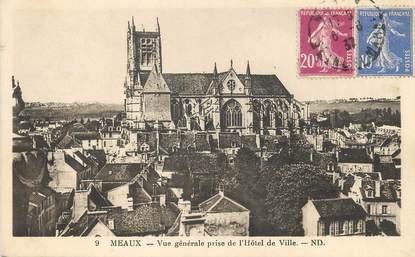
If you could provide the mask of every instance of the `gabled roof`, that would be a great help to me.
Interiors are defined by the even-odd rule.
[[[164,206],[162,206],[158,203],[152,203],[139,205],[133,210],[131,211],[124,210],[111,212],[108,216],[108,219],[114,219],[114,228],[113,232],[118,236],[140,235],[164,233],[171,227],[179,214],[179,209],[174,203],[168,203]]]
[[[204,153],[193,153],[188,156],[187,161],[190,171],[194,174],[214,174],[218,172],[219,172],[218,154]]]
[[[90,155],[89,157],[96,161],[101,166],[103,166],[106,162],[106,155],[104,150],[100,149],[88,149],[90,150],[85,150],[86,153]]]
[[[364,218],[367,214],[364,209],[350,198],[338,198],[334,199],[310,200],[316,209],[320,216],[320,218],[327,219],[331,219],[340,218],[344,219],[349,218]]]
[[[162,74],[157,70],[157,66],[155,64],[147,79],[144,86],[143,92],[146,93],[170,93],[170,90],[164,79]]]
[[[187,163],[186,157],[182,155],[172,155],[165,158],[163,168],[163,172],[167,172],[182,173],[187,172],[189,169]]]
[[[157,146],[157,138],[156,131],[151,131],[153,132],[139,132],[137,135],[137,140],[138,152],[141,152],[141,144],[142,146],[145,142],[149,147],[149,151],[155,151]]]
[[[213,79],[213,73],[163,73],[162,75],[172,94],[189,95],[205,95],[209,93],[208,91]],[[252,95],[279,95],[290,96],[289,92],[275,74],[252,74],[251,79]],[[141,85],[144,85],[149,76],[149,72],[140,72]],[[222,81],[229,72],[218,73],[219,81]],[[239,79],[244,85],[245,81],[245,74],[237,74]]]
[[[94,166],[94,167],[98,165],[99,164],[94,161],[90,159],[83,154],[79,151],[77,151],[73,153],[86,165],[89,166]]]
[[[80,145],[78,143],[73,140],[73,138],[67,135],[66,135],[57,143],[57,147],[61,149],[67,149],[80,147]]]
[[[129,182],[142,171],[145,166],[145,163],[108,163],[96,174],[95,179],[101,180],[105,182]]]
[[[381,175],[383,180],[392,179],[400,179],[401,177],[401,173],[399,168],[396,168],[394,163],[375,163],[374,166],[374,172],[382,174]]]
[[[92,183],[89,187],[89,191],[88,194],[89,200],[93,201],[96,205],[96,206],[103,207],[109,206],[113,206],[113,204],[97,189],[95,187]]]
[[[65,162],[66,163],[71,167],[78,173],[83,171],[87,168],[81,165],[78,161],[71,156],[67,154],[64,154],[64,158]]]
[[[218,193],[200,204],[199,205],[199,209],[204,212],[222,212],[220,213],[227,212],[242,212],[249,211],[248,209],[236,202],[227,197],[222,193]]]
[[[72,135],[75,139],[80,140],[97,140],[102,138],[98,132],[93,132],[87,131],[89,132],[76,132],[72,133]]]
[[[372,163],[372,161],[370,157],[367,153],[365,149],[356,149],[342,148],[339,154],[339,163]]]
[[[363,200],[367,202],[395,202],[399,200],[398,196],[397,195],[397,191],[400,190],[401,185],[400,184],[400,180],[387,180],[389,181],[384,180],[379,182],[380,184],[380,192],[377,192],[378,188],[376,188],[376,186],[375,181],[371,180],[363,180],[362,182],[362,186],[360,189]],[[366,193],[366,188],[371,188],[373,191],[373,197],[369,197]]]

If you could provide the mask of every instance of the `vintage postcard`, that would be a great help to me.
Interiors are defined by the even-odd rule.
[[[1,214],[0,254],[6,256],[346,256],[413,256],[415,193],[413,168],[415,122],[412,113],[415,94],[413,71],[413,1],[320,1],[188,1],[157,2],[143,1],[30,1],[1,1],[1,88]]]

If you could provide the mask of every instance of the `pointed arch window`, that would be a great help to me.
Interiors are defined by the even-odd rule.
[[[179,119],[181,115],[181,110],[179,101],[177,99],[173,99],[171,105],[172,120],[173,119],[175,121]]]
[[[276,123],[276,127],[283,127],[283,114],[280,112],[277,113]]]
[[[275,115],[276,109],[274,104],[269,101],[266,101],[264,105],[264,110],[263,123],[264,127],[273,127],[273,126],[275,122]]]
[[[232,127],[241,127],[242,125],[242,113],[241,106],[237,101],[233,100],[230,100],[224,105],[222,113],[223,119],[223,123],[225,128]]]

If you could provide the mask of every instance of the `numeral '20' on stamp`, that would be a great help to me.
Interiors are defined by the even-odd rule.
[[[300,29],[300,47],[298,64],[300,76],[353,76],[355,67],[354,50],[355,43],[354,40],[354,9],[299,9]]]
[[[407,76],[413,74],[412,47],[412,10],[408,8],[399,8],[383,9],[367,8],[357,10],[357,25],[356,25],[358,37],[357,70],[357,76]]]

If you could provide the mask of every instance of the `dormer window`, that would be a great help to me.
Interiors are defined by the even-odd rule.
[[[145,143],[143,143],[140,147],[141,152],[148,152],[149,150],[149,145]]]

